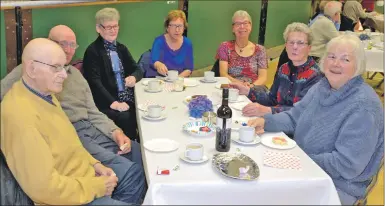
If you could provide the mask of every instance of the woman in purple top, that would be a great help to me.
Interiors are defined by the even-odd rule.
[[[184,77],[188,77],[191,73],[194,67],[193,62],[193,50],[191,40],[183,36],[184,29],[187,28],[186,16],[183,11],[179,10],[173,10],[168,13],[164,26],[165,25],[166,33],[156,37],[152,46],[151,55],[151,65],[153,65],[152,70],[147,71],[146,76],[154,76],[160,74],[165,76],[169,70],[177,70],[180,76]]]

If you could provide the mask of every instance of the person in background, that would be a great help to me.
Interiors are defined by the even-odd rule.
[[[376,0],[362,0],[361,2],[362,8],[363,8],[365,12],[369,12],[369,13],[374,11],[375,7]]]
[[[145,75],[148,77],[153,77],[157,75],[161,75],[166,76],[169,70],[174,70],[178,71],[180,77],[189,77],[194,68],[193,49],[191,40],[183,35],[184,30],[187,29],[188,24],[187,23],[186,16],[184,12],[180,10],[171,10],[168,14],[164,23],[166,33],[156,37],[153,43],[151,51],[151,61],[150,65],[152,65]]]
[[[338,36],[339,36],[340,17],[342,5],[339,1],[329,1],[325,6],[324,11],[324,15],[318,17],[310,27],[314,38],[311,47],[310,55],[318,62],[321,57],[325,51],[326,45],[330,40]]]
[[[358,31],[360,26],[361,27],[362,27],[362,23],[361,23],[360,19],[361,17],[363,23],[365,21],[368,16],[368,13],[365,13],[365,12],[361,4],[362,0],[347,0],[344,5],[343,14],[353,21],[354,27],[355,29],[353,30]]]
[[[62,48],[66,55],[66,65],[68,65],[67,78],[63,83],[63,90],[55,95],[65,113],[74,126],[82,144],[90,154],[104,165],[111,168],[112,170],[117,171],[118,177],[126,171],[130,172],[133,179],[137,179],[143,183],[137,184],[138,188],[142,187],[145,180],[141,156],[140,145],[136,142],[131,140],[104,114],[97,109],[94,103],[90,89],[87,82],[79,71],[74,67],[69,64],[73,57],[78,46],[75,34],[70,28],[64,25],[57,25],[51,29],[48,35],[49,39],[59,44]],[[22,63],[9,73],[5,78],[1,80],[1,100],[5,95],[9,91],[13,84],[20,80],[22,75]]]
[[[100,204],[107,205],[124,205],[140,203],[141,195],[145,183],[139,181],[138,176],[131,176],[127,170],[114,171],[93,158],[82,145],[75,130],[55,96],[62,91],[64,81],[67,77],[66,55],[61,47],[56,43],[48,39],[38,38],[30,41],[25,47],[22,56],[22,78],[14,84],[4,97],[1,106],[1,148],[11,172],[23,190],[36,204],[57,205],[76,205],[85,204],[96,205]]]
[[[89,45],[84,54],[83,63],[84,76],[89,84],[95,103],[98,109],[105,114],[132,139],[139,141],[137,130],[136,113],[135,108],[134,89],[135,83],[141,80],[143,73],[133,58],[127,47],[117,41],[119,30],[119,24],[120,16],[117,10],[113,8],[105,8],[96,12],[96,30],[99,35],[95,41]]]
[[[358,37],[353,34],[346,34],[335,38],[330,41],[321,60],[321,69],[326,76],[310,89],[302,100],[295,104],[290,110],[275,114],[268,114],[261,118],[257,118],[249,121],[248,125],[256,128],[257,133],[282,131],[294,135],[294,139],[299,147],[332,178],[340,198],[342,205],[352,205],[366,196],[366,190],[372,179],[379,171],[384,153],[384,113],[382,103],[373,88],[365,82],[361,75],[365,72],[365,51]]]
[[[219,71],[221,77],[227,77],[232,82],[239,82],[249,87],[252,87],[256,85],[265,85],[267,78],[267,69],[268,65],[267,60],[266,51],[264,47],[253,42],[249,41],[250,34],[252,30],[252,20],[250,15],[245,11],[239,10],[234,13],[232,20],[232,31],[235,37],[235,40],[222,42],[219,47],[215,58],[219,61]]]
[[[312,35],[310,28],[306,24],[294,22],[288,25],[283,34],[286,48],[290,60],[279,68],[270,91],[264,91],[261,86],[257,86],[250,88],[239,83],[231,83],[230,87],[238,89],[241,95],[247,95],[249,99],[253,102],[245,106],[242,111],[244,116],[262,116],[271,113],[273,114],[288,110],[292,108],[293,104],[301,100],[312,86],[319,81],[322,77],[319,67],[312,57],[309,57],[309,53],[311,49]]]

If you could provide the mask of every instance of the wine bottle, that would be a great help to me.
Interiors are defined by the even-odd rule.
[[[231,136],[232,111],[228,105],[229,89],[224,87],[222,97],[222,104],[217,111],[216,132],[216,143],[215,147],[217,151],[222,152],[227,152],[230,150]]]

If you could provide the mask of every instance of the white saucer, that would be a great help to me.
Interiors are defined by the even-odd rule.
[[[211,81],[207,81],[204,79],[200,79],[201,82],[206,83],[214,83],[218,81],[218,80],[215,79]]]
[[[189,163],[196,164],[202,163],[207,161],[210,159],[207,157],[208,156],[204,154],[204,155],[201,160],[196,160],[196,161],[188,159],[187,156],[186,158],[184,153],[181,153],[179,157],[184,161]]]
[[[244,142],[239,139],[239,134],[240,133],[236,132],[237,133],[233,132],[232,131],[231,136],[232,141],[233,141],[239,144],[244,145],[253,145],[257,144],[261,142],[261,138],[257,135],[255,135],[254,140],[250,142]]]
[[[238,96],[237,100],[233,101],[228,100],[229,103],[235,103],[242,102],[245,100],[242,100],[241,96]]]
[[[167,77],[163,79],[168,82],[173,82],[177,80],[177,79],[172,80]]]
[[[159,90],[150,90],[146,87],[144,90],[147,92],[152,93],[157,93],[162,91],[164,89],[160,88]]]
[[[171,152],[177,150],[179,147],[179,143],[171,139],[159,138],[160,139],[155,139],[149,140],[144,142],[143,146],[148,150],[155,152]]]
[[[248,104],[250,103],[239,102],[241,103],[238,103],[230,104],[230,107],[237,110],[242,111],[243,108]]]
[[[151,121],[156,121],[165,119],[167,116],[166,114],[162,114],[161,116],[156,118],[150,117],[146,114],[148,113],[146,111],[144,115],[142,115],[143,118]]]

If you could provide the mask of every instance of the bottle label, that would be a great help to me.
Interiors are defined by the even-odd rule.
[[[223,118],[217,117],[217,119],[216,124],[218,129],[223,129],[223,120],[224,122]],[[225,119],[226,123],[226,129],[231,129],[232,118],[227,118],[229,119]]]

